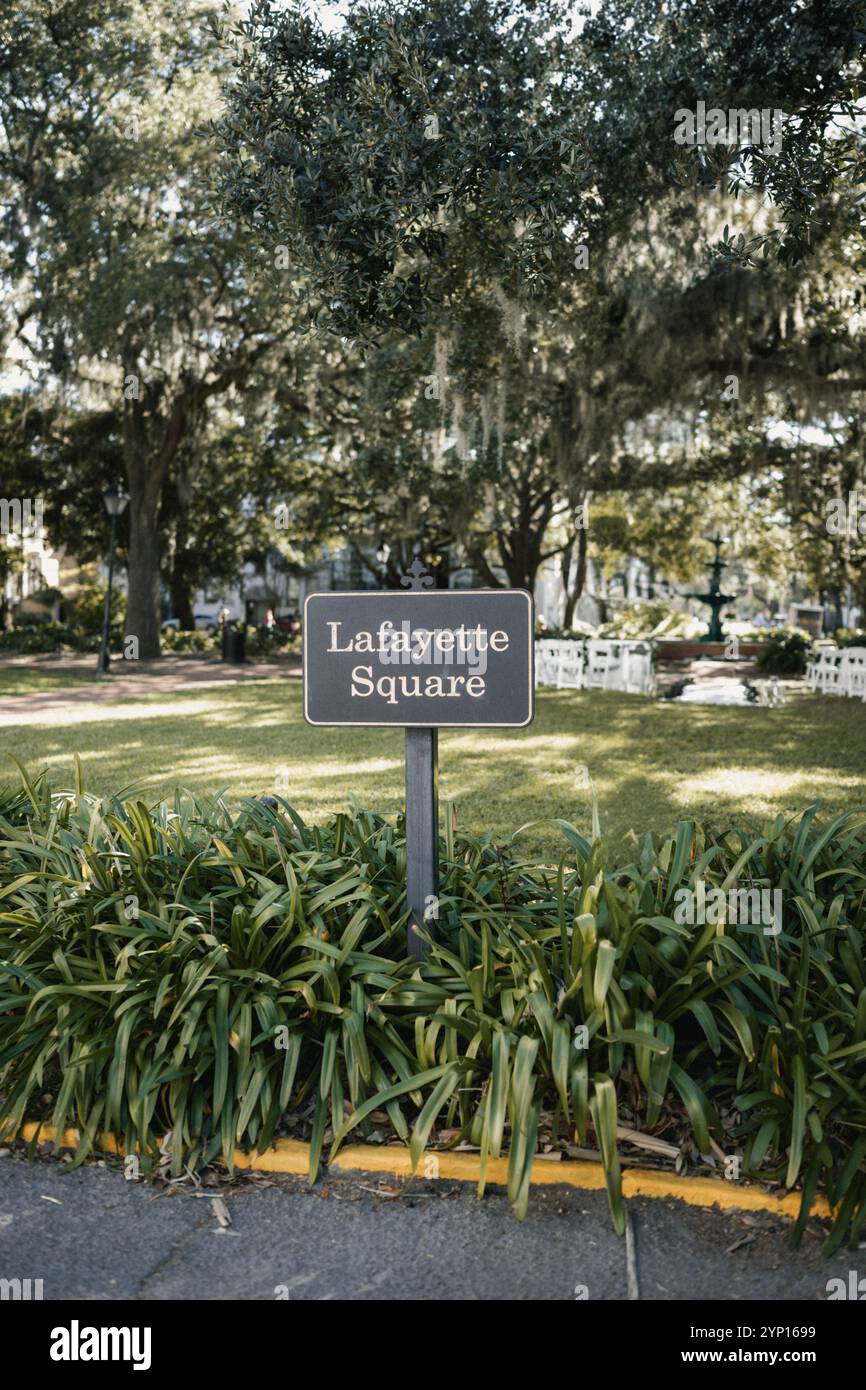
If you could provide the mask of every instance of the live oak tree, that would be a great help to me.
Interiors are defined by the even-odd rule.
[[[795,273],[768,265],[758,274],[707,275],[686,239],[679,251],[679,271],[666,278],[655,256],[652,278],[602,265],[592,282],[593,313],[582,294],[564,295],[560,315],[523,314],[507,342],[499,340],[499,307],[481,298],[471,301],[471,330],[487,347],[489,372],[454,373],[450,361],[475,360],[469,329],[431,362],[421,341],[392,336],[388,345],[359,354],[343,344],[342,415],[336,433],[321,438],[321,457],[295,485],[295,516],[309,539],[341,539],[371,574],[395,585],[419,538],[435,557],[446,549],[464,558],[489,586],[505,582],[531,589],[543,561],[556,558],[562,567],[568,622],[583,589],[587,553],[587,502],[600,521],[599,503],[612,494],[634,538],[634,554],[653,556],[670,579],[688,573],[688,555],[697,535],[706,486],[745,474],[761,458],[779,468],[790,461],[758,434],[745,435],[737,422],[762,408],[786,410],[778,391],[792,383],[835,391],[833,379],[803,350],[818,321]],[[691,513],[690,526],[673,526],[668,499],[674,487]],[[387,541],[385,564],[373,559],[378,539]],[[743,385],[732,399],[725,399],[725,380]],[[799,327],[787,322],[795,289]],[[713,314],[715,334],[706,334],[707,311]],[[813,292],[825,315],[831,300]]]
[[[741,197],[753,218],[769,174],[753,150],[728,161],[726,180],[716,176],[703,151],[680,150],[673,142],[674,111],[703,97],[731,106],[779,105],[815,122],[829,92],[843,93],[856,46],[856,27],[840,5],[827,5],[818,17],[770,5],[769,21],[738,3],[720,15],[694,3],[642,3],[637,18],[615,0],[572,33],[561,5],[503,5],[493,0],[415,0],[354,6],[339,29],[327,34],[301,3],[278,6],[259,0],[239,28],[236,79],[219,132],[227,156],[220,186],[224,204],[303,268],[313,309],[320,323],[343,336],[379,343],[394,332],[420,336],[431,379],[450,378],[449,430],[459,439],[483,411],[493,376],[505,379],[503,346],[514,344],[526,316],[577,323],[575,360],[548,408],[548,438],[540,452],[538,430],[514,434],[499,471],[518,480],[529,450],[550,467],[539,496],[562,485],[573,508],[597,485],[622,424],[677,401],[685,411],[720,407],[725,386],[762,392],[791,377],[814,395],[856,362],[859,345],[829,320],[845,307],[846,288],[824,301],[822,352],[801,326],[822,295],[788,267],[793,253],[754,273],[747,256],[736,257],[727,276],[700,262],[701,249],[718,240],[723,216],[718,187],[754,186]],[[856,258],[845,216],[837,206],[820,236],[824,248],[834,236]],[[489,532],[507,567],[535,572],[500,545],[495,523]],[[529,494],[524,487],[523,550],[533,545]],[[580,550],[579,528],[563,546]]]
[[[336,32],[325,32],[303,3],[276,5],[258,0],[236,30],[236,75],[218,131],[226,154],[220,188],[224,206],[302,269],[311,310],[322,328],[378,350],[417,339],[415,390],[439,402],[418,425],[440,462],[439,435],[447,433],[452,497],[477,498],[473,513],[448,529],[488,583],[503,569],[510,582],[531,586],[544,555],[550,553],[546,527],[562,509],[551,428],[534,418],[522,436],[515,428],[523,387],[506,394],[508,343],[516,348],[528,304],[538,314],[555,310],[562,291],[586,257],[585,237],[600,205],[592,171],[581,154],[572,99],[575,77],[568,40],[567,5],[547,0],[409,0],[402,5],[356,4]],[[379,495],[393,495],[385,471]]]
[[[387,582],[396,582],[419,533],[431,558],[460,545],[483,575],[530,584],[543,555],[560,560],[574,599],[585,568],[586,528],[578,524],[584,500],[670,484],[659,458],[665,432],[741,405],[721,397],[729,377],[745,398],[776,410],[786,384],[796,391],[800,424],[846,412],[863,388],[860,208],[850,178],[862,148],[855,133],[828,140],[826,117],[856,91],[858,5],[705,7],[694,0],[607,0],[581,28],[555,0],[411,0],[351,5],[344,26],[326,34],[302,4],[255,1],[235,32],[241,51],[222,118],[218,90],[229,60],[211,3],[123,0],[95,22],[87,0],[26,0],[0,20],[2,270],[10,287],[6,323],[66,393],[66,407],[95,419],[119,412],[118,452],[129,483],[130,630],[147,656],[157,651],[160,572],[185,610],[206,548],[222,555],[205,503],[220,513],[224,474],[207,489],[216,414],[247,420],[283,399],[271,426],[292,466],[254,496],[285,494],[301,542],[336,534],[370,560],[366,536],[388,542]],[[672,142],[674,111],[701,98],[727,106],[779,105],[797,116],[774,163],[757,150],[683,149]],[[211,115],[226,155],[217,176],[204,120]],[[701,258],[704,246],[727,245],[727,273]],[[738,191],[749,242],[736,241],[743,215],[721,192]],[[94,485],[94,518],[83,539],[105,526]],[[768,215],[757,195],[768,189],[779,209]],[[215,219],[208,186],[214,182],[224,220]],[[305,336],[305,315],[331,338]],[[640,429],[656,455],[624,435]],[[755,263],[765,243],[782,254]]]
[[[497,279],[506,295],[553,292],[555,271],[574,261],[573,243],[596,202],[590,178],[575,154],[564,16],[568,6],[556,0],[415,0],[353,4],[340,28],[328,34],[302,1],[253,0],[248,17],[236,27],[236,74],[218,130],[227,156],[221,185],[225,206],[245,217],[271,247],[284,246],[305,277],[319,320],[343,336],[378,340],[388,328],[415,334],[445,316],[459,321],[468,283]]]
[[[786,466],[766,473],[761,480],[766,507],[786,517],[789,542],[788,564],[807,592],[812,592],[834,609],[837,627],[843,624],[843,608],[851,602],[866,610],[866,418],[862,409],[843,416],[835,412],[818,425],[815,420],[805,429],[793,420],[782,434],[778,447],[787,455]]]
[[[295,357],[296,389],[309,401],[307,440],[298,438],[299,417],[277,385],[270,433],[276,454],[288,460],[281,489],[287,512],[287,533],[299,538],[311,562],[324,545],[348,548],[365,579],[397,588],[418,544],[432,572],[444,583],[446,553],[458,542],[476,501],[461,465],[446,447],[445,431],[435,406],[426,398],[425,363],[412,339],[372,348],[316,337],[316,353]]]
[[[239,583],[246,561],[260,561],[275,549],[279,536],[272,496],[287,462],[276,455],[264,424],[248,418],[237,419],[227,414],[216,420],[206,437],[189,440],[179,452],[176,465],[164,488],[161,516],[163,535],[163,579],[169,595],[172,615],[178,618],[181,630],[195,627],[194,596],[197,590],[225,590]],[[204,452],[205,458],[187,457],[192,450]]]
[[[708,6],[701,0],[603,0],[575,38],[582,56],[577,91],[585,117],[584,138],[611,216],[657,201],[672,189],[722,190],[736,197],[750,191],[769,196],[775,213],[772,223],[754,226],[747,198],[741,208],[731,199],[730,225],[718,240],[718,250],[733,263],[751,264],[766,250],[790,263],[813,253],[828,219],[841,215],[862,240],[864,222],[861,193],[866,155],[862,126],[857,122],[866,45],[866,5],[860,0],[824,0],[818,5],[775,0],[756,6],[749,0],[729,0],[724,6]],[[713,126],[705,143],[677,143],[674,138],[678,112],[696,111],[697,102],[724,112],[784,112],[779,141],[765,138],[729,144]]]
[[[496,374],[473,393],[445,369],[431,373],[422,343],[392,337],[387,345],[364,351],[342,347],[344,373],[338,410],[316,401],[316,418],[331,425],[319,430],[313,449],[299,458],[300,474],[289,482],[293,520],[312,545],[337,540],[352,552],[369,577],[397,586],[418,542],[439,581],[446,580],[445,553],[455,565],[468,564],[488,585],[532,588],[543,561],[563,554],[581,527],[580,508],[570,502],[560,479],[555,422],[561,410],[568,354],[547,339],[530,334],[494,364]],[[599,490],[612,484],[599,459],[592,458],[583,472]],[[496,334],[498,312],[478,306],[477,331]],[[277,415],[274,438],[291,448],[291,429]]]
[[[127,0],[96,17],[88,0],[25,0],[0,19],[0,182],[4,206],[2,233],[5,272],[14,292],[6,325],[43,365],[44,380],[58,380],[84,406],[121,412],[121,454],[129,491],[127,632],[138,637],[141,657],[158,656],[163,489],[185,450],[205,432],[215,404],[251,384],[285,334],[283,295],[243,264],[238,230],[215,219],[204,179],[213,152],[204,125],[217,109],[223,58],[209,23],[215,8],[210,2],[176,6],[168,0]]]
[[[573,6],[544,0],[377,0],[352,6],[340,28],[326,33],[301,1],[256,0],[238,31],[237,78],[220,131],[228,157],[222,185],[226,201],[305,266],[320,316],[343,334],[378,334],[387,326],[417,333],[445,312],[459,322],[466,287],[497,278],[511,298],[550,300],[583,242],[598,251],[636,215],[672,193],[769,193],[777,208],[775,221],[757,229],[730,199],[732,229],[720,238],[734,261],[749,264],[750,252],[768,243],[789,261],[806,254],[834,206],[862,235],[863,134],[854,124],[866,30],[863,0],[830,0],[815,6],[776,0],[758,7],[746,0],[709,8],[700,0],[605,0],[581,23]],[[699,102],[728,111],[784,111],[781,147],[758,142],[676,144],[677,114]]]
[[[36,515],[36,502],[41,500],[38,487],[34,485],[34,474],[29,466],[30,454],[18,401],[13,397],[0,398],[0,458],[3,464],[0,479],[4,499],[9,502],[16,498],[21,508],[19,522],[23,530],[26,521],[34,522]],[[10,528],[9,534],[0,538],[0,633],[4,632],[9,624],[9,601],[7,597],[7,585],[9,580],[20,575],[25,567],[22,530],[14,530],[15,514],[10,507],[4,522]],[[26,518],[22,503],[27,498],[31,504]]]
[[[103,496],[105,489],[122,475],[121,424],[120,411],[104,410],[85,411],[68,409],[60,399],[44,398],[29,388],[0,398],[0,456],[3,460],[2,485],[7,494],[14,489],[21,495],[41,498],[43,505],[43,521],[53,547],[66,549],[84,563],[103,558],[106,542],[106,528]],[[126,517],[119,524],[119,547],[124,553],[126,544]]]
[[[276,470],[266,468],[267,448],[261,432],[227,418],[213,421],[207,437],[195,439],[206,455],[207,464],[186,457],[189,439],[181,448],[163,490],[160,513],[162,577],[182,626],[192,626],[192,595],[196,588],[237,581],[248,556],[263,545],[267,534],[267,488],[273,486]],[[123,414],[120,408],[93,410],[72,409],[60,399],[44,399],[30,389],[0,399],[0,456],[3,460],[3,487],[7,494],[42,498],[44,523],[52,546],[85,563],[105,558],[107,529],[103,498],[105,490],[123,476]],[[117,521],[117,553],[125,565],[129,539],[129,509]],[[177,491],[187,489],[182,500]]]

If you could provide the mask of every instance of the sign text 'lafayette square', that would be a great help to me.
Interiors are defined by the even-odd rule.
[[[325,725],[392,725],[408,727],[522,727],[533,720],[533,614],[531,596],[522,590],[428,590],[417,592],[386,591],[313,594],[306,600],[304,624],[304,711],[309,723]]]

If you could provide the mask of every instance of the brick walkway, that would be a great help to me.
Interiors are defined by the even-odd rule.
[[[290,657],[277,661],[250,662],[243,665],[224,664],[219,658],[201,659],[167,656],[158,661],[129,663],[116,659],[108,676],[100,677],[95,674],[96,657],[76,657],[50,658],[13,658],[0,663],[1,670],[37,671],[78,678],[87,677],[89,683],[11,696],[0,696],[0,726],[42,722],[55,716],[59,717],[73,706],[155,694],[169,694],[243,682],[276,679],[299,679],[302,670],[300,657]]]

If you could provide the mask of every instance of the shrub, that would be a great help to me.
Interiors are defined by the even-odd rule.
[[[70,647],[77,652],[84,653],[99,653],[101,646],[101,629],[97,632],[82,631],[78,628],[70,628],[68,632],[67,642]],[[118,624],[112,624],[109,630],[109,652],[117,652],[123,647],[123,627]]]
[[[64,625],[49,621],[36,624],[15,627],[0,634],[0,652],[20,654],[36,654],[59,653],[71,640],[70,630]]]
[[[835,635],[835,642],[838,647],[849,647],[853,646],[862,647],[866,646],[866,630],[858,629],[853,629],[841,628],[836,630]]]
[[[57,634],[55,623],[54,624],[20,626],[0,633],[0,651],[12,654],[57,652],[62,650],[62,643]]]
[[[79,628],[48,621],[25,627],[16,627],[0,635],[0,653],[29,654],[45,654],[60,653],[69,649],[83,653],[98,653],[101,643],[101,629],[97,632],[85,631]],[[122,646],[123,628],[114,624],[110,630],[110,650],[116,650]]]
[[[667,602],[660,600],[634,600],[620,604],[599,629],[598,636],[607,639],[636,639],[654,636],[669,638],[686,638],[699,636],[705,629],[705,625],[687,613],[673,610]]]
[[[300,635],[290,633],[287,629],[274,628],[270,634],[258,627],[257,629],[247,629],[247,654],[254,657],[265,657],[300,650]]]
[[[479,1148],[481,1166],[508,1147],[508,1198],[523,1215],[538,1136],[595,1143],[601,1152],[614,1224],[624,1229],[616,1125],[623,1106],[644,1131],[690,1132],[701,1155],[718,1143],[741,1152],[743,1175],[803,1187],[798,1240],[818,1187],[839,1207],[826,1248],[858,1239],[866,1218],[866,998],[863,956],[866,819],[849,812],[823,827],[813,806],[793,825],[779,818],[755,838],[734,828],[719,836],[686,820],[661,843],[646,836],[633,866],[607,873],[603,849],[560,820],[564,854],[555,865],[525,860],[516,834],[497,845],[487,836],[458,834],[447,814],[436,939],[423,963],[406,958],[405,844],[402,828],[359,808],[312,828],[283,800],[245,801],[239,809],[177,793],[172,803],[149,808],[137,800],[51,793],[45,781],[25,781],[23,792],[1,793],[0,1077],[10,1135],[53,1092],[52,1123],[79,1125],[81,1163],[105,1128],[154,1165],[166,1134],[174,1173],[231,1156],[236,1144],[264,1149],[288,1123],[310,1140],[311,1178],[354,1130],[369,1139],[384,1126],[408,1145],[416,1165],[426,1146],[467,1140]],[[778,935],[730,924],[689,927],[676,920],[677,893],[700,879],[713,886],[755,885],[782,890],[785,915]]]
[[[172,628],[165,628],[161,634],[161,646],[164,651],[179,653],[209,653],[219,649],[220,637],[218,633],[209,633],[204,630],[183,630]]]
[[[756,665],[758,670],[767,674],[798,676],[805,674],[809,654],[811,647],[811,639],[804,633],[797,631],[778,629],[764,639],[764,646],[757,659]]]
[[[69,602],[71,626],[87,637],[100,636],[102,631],[106,590],[106,586],[100,584],[82,585],[75,595]],[[125,595],[116,585],[112,590],[110,622],[112,629],[122,630],[125,605]]]

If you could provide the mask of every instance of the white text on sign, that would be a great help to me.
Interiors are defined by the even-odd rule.
[[[327,622],[330,638],[328,653],[367,653],[376,655],[381,664],[424,666],[467,666],[471,675],[383,676],[374,681],[372,665],[356,665],[352,671],[351,697],[360,699],[376,694],[395,705],[399,698],[459,698],[463,692],[473,698],[481,698],[486,691],[487,651],[499,653],[509,650],[509,635],[499,628],[491,632],[482,625],[432,628],[414,627],[407,619],[397,627],[389,620],[385,620],[375,630],[359,629],[350,636],[341,631],[344,624],[338,621]]]

